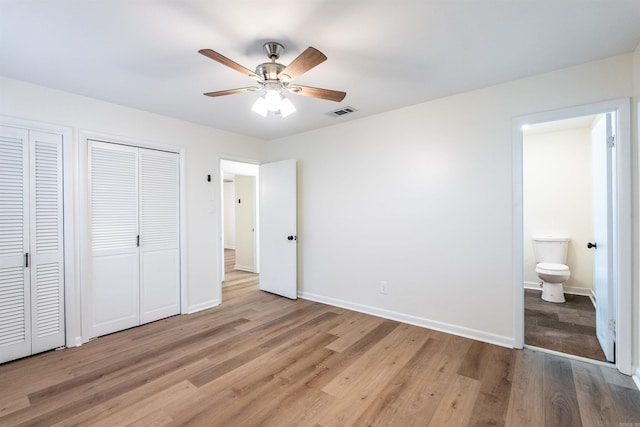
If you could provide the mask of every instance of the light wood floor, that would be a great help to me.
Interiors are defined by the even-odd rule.
[[[93,340],[81,347],[51,352],[0,365],[0,426],[34,425],[247,426],[489,426],[625,426],[619,423],[640,423],[640,395],[629,378],[614,370],[528,350],[508,349],[300,299],[293,301],[257,290],[257,275],[230,271],[223,289],[223,305],[190,315],[177,316]]]

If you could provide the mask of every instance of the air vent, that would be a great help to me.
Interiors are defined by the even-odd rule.
[[[328,113],[326,114],[332,117],[340,117],[358,111],[358,110],[352,107],[348,106]]]

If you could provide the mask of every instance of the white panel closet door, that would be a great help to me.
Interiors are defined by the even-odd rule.
[[[62,158],[62,136],[54,134],[0,126],[0,363],[65,345],[64,324],[64,284]]]
[[[29,355],[31,354],[31,324],[29,275],[26,266],[26,256],[29,244],[28,213],[28,130],[0,126],[0,363]]]
[[[32,354],[65,345],[64,324],[64,274],[62,161],[62,135],[31,131],[29,135],[30,159],[30,242],[31,298]]]
[[[144,149],[140,149],[140,240],[141,262],[140,292],[141,324],[168,317],[180,313],[180,286],[179,205],[179,155],[173,153]]]
[[[91,282],[89,300],[91,315],[90,336],[94,337],[125,329],[139,324],[139,282],[138,213],[138,148],[89,140],[90,203],[91,265]]]

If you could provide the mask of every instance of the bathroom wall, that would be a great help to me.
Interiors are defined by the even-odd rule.
[[[591,128],[587,127],[526,135],[523,139],[524,197],[524,253],[525,287],[536,287],[540,281],[535,272],[535,259],[533,250],[532,235],[557,235],[570,237],[567,263],[571,271],[571,276],[564,286],[565,292],[585,294],[591,294],[593,287],[593,250],[587,248],[587,243],[593,239],[591,153]]]

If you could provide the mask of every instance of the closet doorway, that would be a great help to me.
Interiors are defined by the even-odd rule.
[[[70,130],[24,120],[0,117],[0,212],[0,359],[1,363],[67,345],[69,325],[64,315],[74,309],[66,304],[67,297],[74,295],[72,274],[73,244],[72,233],[73,217],[69,166],[71,162]]]
[[[87,185],[86,218],[87,244],[84,254],[87,260],[83,264],[83,341],[90,339],[181,313],[182,293],[181,285],[180,152],[138,146],[115,139],[101,138],[86,138]]]

